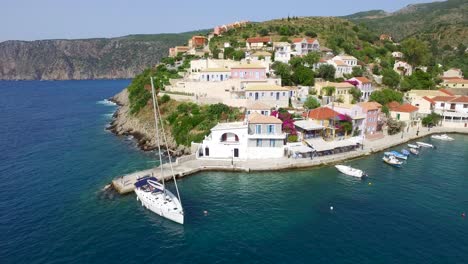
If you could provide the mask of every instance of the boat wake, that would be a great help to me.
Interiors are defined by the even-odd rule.
[[[107,99],[106,99],[96,102],[97,104],[109,106],[116,106],[117,104]]]

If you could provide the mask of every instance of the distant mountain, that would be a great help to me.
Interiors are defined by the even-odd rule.
[[[358,13],[344,17],[356,23],[362,23],[375,32],[389,34],[398,41],[408,37],[414,36],[422,40],[437,41],[441,46],[447,44],[454,47],[461,43],[468,45],[468,0],[449,0],[442,2],[438,2],[410,5],[400,10],[393,13],[386,13],[381,10],[376,10]]]
[[[83,39],[67,40],[7,41],[0,43],[0,80],[53,80],[86,79],[127,78],[131,78],[140,73],[145,69],[158,63],[160,59],[167,56],[169,47],[185,44],[190,37],[196,34],[206,34],[209,30],[203,30],[176,34],[132,35],[116,38]]]

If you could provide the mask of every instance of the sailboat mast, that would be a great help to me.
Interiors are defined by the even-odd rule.
[[[151,83],[151,89],[153,104],[153,108],[155,123],[155,127],[156,131],[155,131],[158,148],[160,165],[161,175],[163,186],[163,191],[165,195],[165,182],[163,172],[163,166],[161,148],[160,143],[161,143],[159,135],[159,124],[158,126],[159,121],[157,115],[157,110],[155,94],[154,90],[153,77],[150,77]]]

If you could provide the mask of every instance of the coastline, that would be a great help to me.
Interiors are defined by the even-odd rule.
[[[413,140],[440,133],[451,133],[468,134],[468,129],[464,128],[455,128],[435,127],[430,129],[424,128],[417,133],[416,128],[406,133],[389,136],[371,141],[372,140],[365,140],[363,148],[349,152],[319,157],[312,159],[305,158],[301,159],[282,158],[278,159],[271,159],[266,162],[258,162],[259,160],[236,161],[226,160],[212,160],[196,159],[194,154],[178,158],[174,165],[174,173],[177,178],[181,178],[190,175],[205,171],[249,172],[254,171],[274,171],[302,169],[333,164],[359,158],[364,157]],[[140,171],[117,177],[111,182],[114,189],[121,194],[129,193],[133,191],[133,184],[140,178],[147,175],[152,175],[159,179],[171,180],[172,176],[168,174],[160,175],[159,166],[151,169]],[[167,164],[163,164],[164,168],[169,168]]]

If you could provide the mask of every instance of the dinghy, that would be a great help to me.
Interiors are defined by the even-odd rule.
[[[419,151],[418,150],[414,148],[410,148],[410,152],[414,155],[419,155]]]
[[[399,159],[407,160],[407,156],[397,151],[390,151],[390,153],[394,154],[392,155]]]
[[[335,166],[341,173],[352,176],[356,177],[361,178],[365,176],[367,176],[362,170],[350,167],[351,166],[341,165],[335,165]]]
[[[411,144],[407,144],[407,146],[411,148],[417,149],[421,148],[417,145]]]
[[[443,135],[432,135],[431,138],[436,139],[442,140],[445,141],[453,141],[454,139],[445,134],[441,134]]]
[[[398,160],[395,156],[391,155],[384,155],[383,160],[386,163],[392,166],[397,167],[401,167],[402,161]]]
[[[423,147],[429,148],[433,148],[435,147],[431,144],[423,142],[416,142],[418,146]]]
[[[410,154],[410,152],[408,150],[404,149],[402,149],[401,153],[406,156],[409,156]]]

